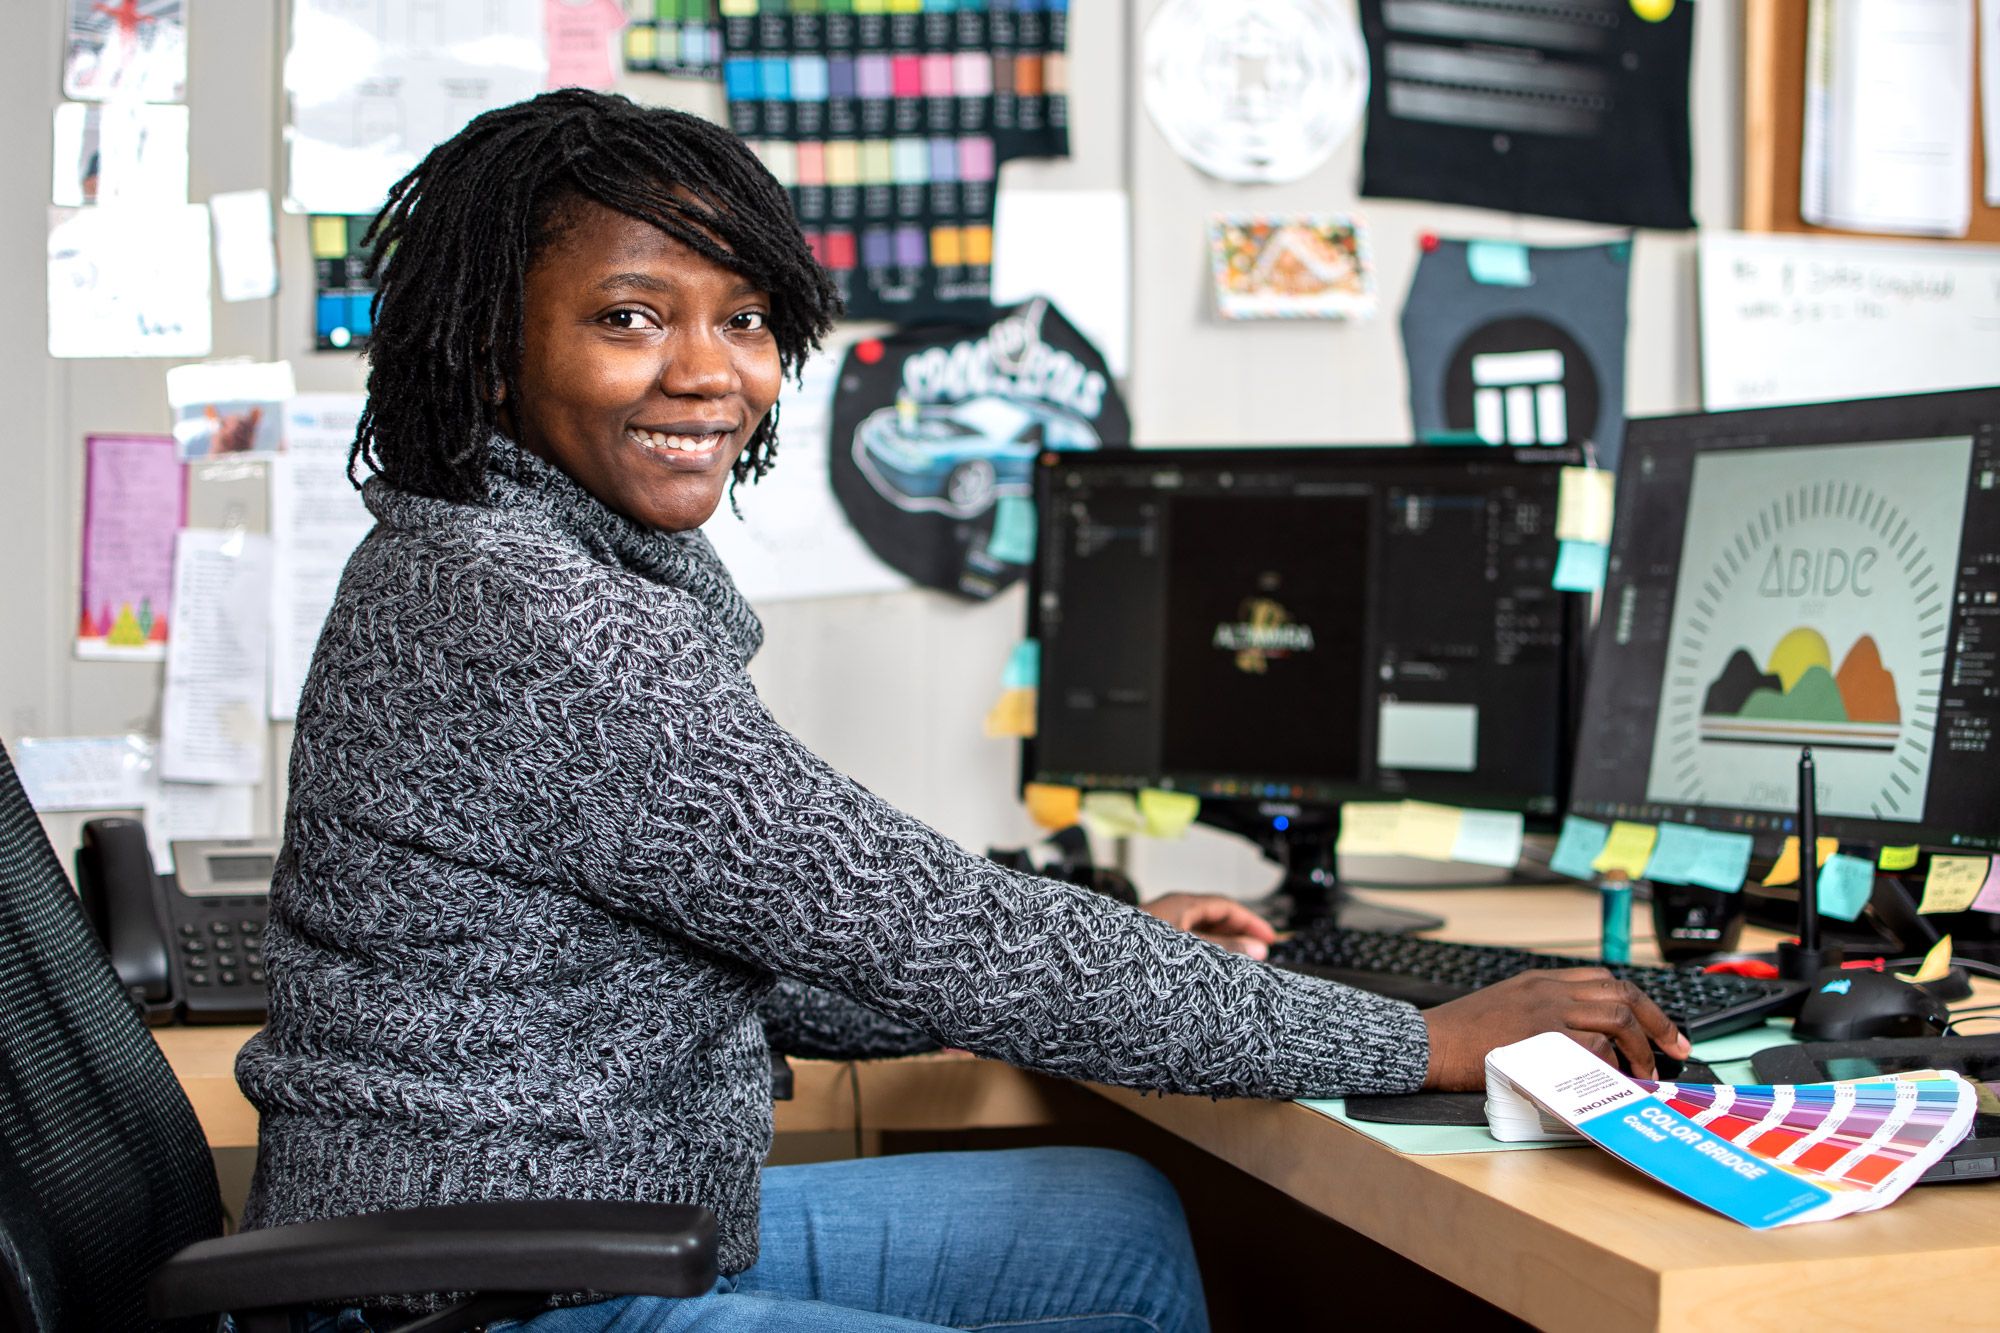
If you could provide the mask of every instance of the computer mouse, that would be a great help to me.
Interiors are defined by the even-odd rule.
[[[1950,1020],[1946,1006],[1925,988],[1901,980],[1893,974],[1864,969],[1831,969],[1821,973],[1808,992],[1793,1026],[1793,1034],[1802,1040],[1840,1042],[1871,1038],[1932,1037],[1942,1035]]]

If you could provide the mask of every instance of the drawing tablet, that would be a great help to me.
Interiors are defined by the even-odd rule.
[[[1810,1043],[1775,1046],[1759,1052],[1751,1059],[1754,1076],[1766,1083],[1806,1083],[1868,1078],[1927,1069],[1955,1071],[1974,1083],[1978,1093],[1978,1106],[1970,1134],[1920,1179],[1919,1183],[1986,1179],[2000,1176],[2000,1036],[1861,1040],[1841,1043]]]

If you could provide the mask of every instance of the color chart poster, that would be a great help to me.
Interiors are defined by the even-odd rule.
[[[887,318],[906,324],[958,318],[989,300],[995,186],[1000,165],[1017,156],[1060,156],[1067,153],[1066,0],[993,0],[985,4],[929,0],[720,0],[730,128],[750,142],[788,191],[807,240],[839,286],[850,318]]]
[[[1764,810],[1795,808],[1799,746],[1814,748],[1822,812],[1886,820],[1916,820],[1924,811],[1970,468],[1970,438],[1710,452],[1696,458],[1670,631],[1671,647],[1647,781],[1647,801]]]
[[[1101,356],[1057,310],[1040,299],[1001,312],[989,326],[927,328],[855,343],[843,361],[833,407],[828,479],[847,519],[879,559],[924,585],[982,600],[1014,582],[1033,559],[1036,523],[1032,494],[1034,460],[1044,448],[1084,450],[1129,444],[1129,417]]]

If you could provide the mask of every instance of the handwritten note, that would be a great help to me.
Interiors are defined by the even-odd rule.
[[[50,210],[47,253],[48,355],[59,358],[145,357],[202,357],[211,350],[209,215],[204,204],[174,206],[124,206]]]
[[[1785,838],[1778,858],[1762,881],[1767,887],[1781,887],[1798,882],[1801,872],[1799,839],[1795,836]],[[1838,838],[1822,837],[1816,841],[1816,865],[1823,866],[1838,849]]]
[[[1593,870],[1609,873],[1622,873],[1633,879],[1642,878],[1657,839],[1656,826],[1626,821],[1616,821],[1612,826],[1604,846],[1591,863]]]
[[[1550,869],[1555,873],[1579,880],[1589,880],[1594,877],[1593,863],[1608,841],[1610,829],[1601,823],[1572,816],[1564,819],[1556,847],[1551,854]]]
[[[1980,895],[1988,879],[1992,859],[1984,856],[1936,855],[1931,860],[1919,909],[1921,913],[1955,912],[1967,910]]]

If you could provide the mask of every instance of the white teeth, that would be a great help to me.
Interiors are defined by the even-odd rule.
[[[671,435],[628,427],[627,435],[645,448],[655,450],[664,449],[676,451],[704,451],[717,445],[724,439],[725,432],[715,432],[699,435]]]

